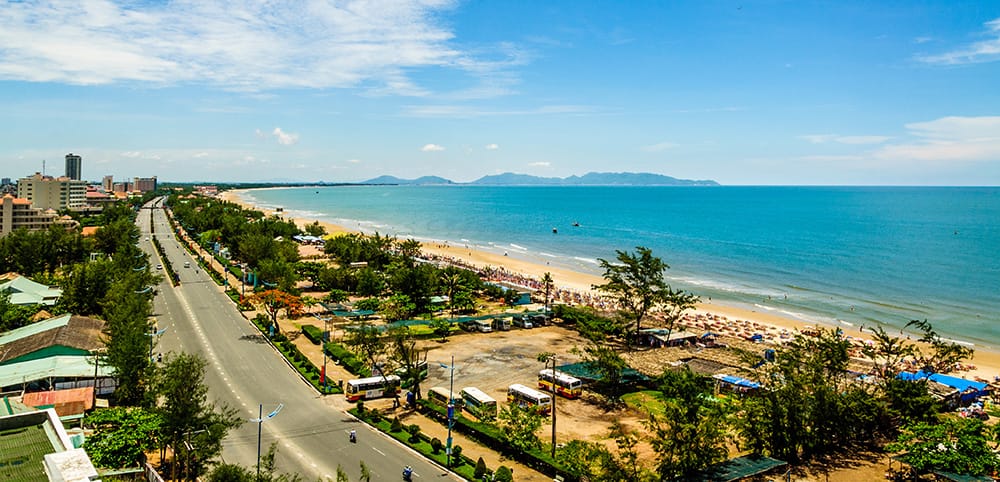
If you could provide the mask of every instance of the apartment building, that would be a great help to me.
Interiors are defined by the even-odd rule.
[[[29,230],[40,230],[47,229],[53,225],[62,225],[68,229],[75,228],[79,223],[67,216],[60,216],[53,210],[33,207],[31,201],[20,198],[16,198],[8,194],[0,198],[0,238],[17,229],[23,227]]]
[[[17,197],[29,200],[34,207],[41,209],[52,209],[57,210],[83,208],[86,203],[87,182],[82,180],[75,180],[65,176],[56,178],[36,172],[34,175],[19,179],[17,183]]]

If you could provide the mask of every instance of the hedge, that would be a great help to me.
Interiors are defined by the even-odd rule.
[[[354,354],[338,343],[334,342],[329,342],[324,345],[324,349],[329,357],[335,360],[351,373],[362,378],[370,376],[370,369],[365,366],[364,362],[358,359]]]
[[[318,345],[322,342],[322,331],[316,326],[306,324],[308,325],[302,325],[301,329],[306,338],[310,340],[313,344]]]
[[[457,415],[454,419],[453,429],[460,432],[506,457],[517,461],[540,472],[548,474],[554,472],[560,475],[566,480],[575,480],[575,477],[568,473],[563,466],[550,457],[550,453],[541,449],[534,449],[526,451],[513,447],[503,437],[500,429],[494,425],[476,421]],[[434,418],[443,423],[447,424],[447,409],[426,399],[422,399],[418,401],[423,413],[431,412]]]

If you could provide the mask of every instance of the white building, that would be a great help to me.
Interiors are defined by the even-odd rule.
[[[46,176],[36,172],[35,174],[18,180],[17,197],[29,200],[33,207],[41,209],[52,209],[57,210],[81,208],[85,206],[86,200],[87,182],[82,180],[75,180],[65,176],[57,178]]]

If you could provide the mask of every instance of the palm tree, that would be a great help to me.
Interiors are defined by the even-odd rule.
[[[452,270],[446,269],[441,272],[441,281],[445,289],[448,299],[450,314],[453,318],[454,308],[454,295],[464,287],[463,279],[459,270]]]
[[[550,293],[553,286],[553,280],[550,272],[545,272],[541,280],[544,288],[545,293],[544,300],[544,304],[546,311],[550,310],[549,302],[550,304]]]

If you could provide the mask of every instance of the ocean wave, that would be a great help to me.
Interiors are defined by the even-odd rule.
[[[595,265],[597,265],[600,263],[595,259],[591,258],[579,257],[573,257],[573,259],[582,262]]]
[[[542,257],[557,258],[559,258],[559,256],[545,252],[539,252],[538,255]]]
[[[513,249],[518,251],[527,252],[528,248],[523,247],[513,243],[510,243],[509,246]]]

